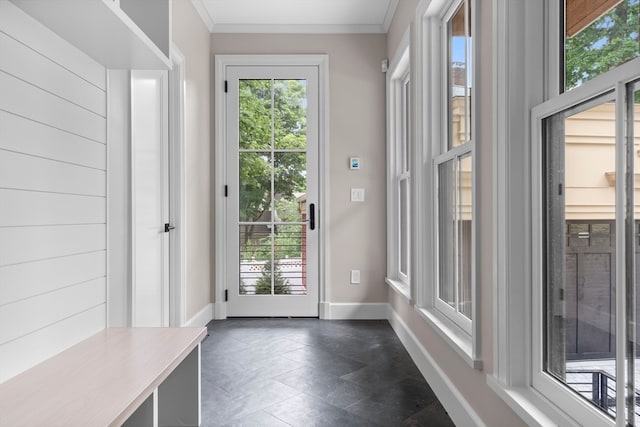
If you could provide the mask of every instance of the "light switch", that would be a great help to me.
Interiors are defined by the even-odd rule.
[[[351,191],[351,201],[354,202],[364,202],[365,200],[365,190],[362,188],[352,188]]]
[[[351,284],[359,284],[360,282],[360,270],[351,270]]]

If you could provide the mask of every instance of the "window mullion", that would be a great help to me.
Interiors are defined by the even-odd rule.
[[[398,175],[396,186],[396,209],[397,221],[395,225],[396,229],[395,248],[395,257],[396,261],[394,274],[396,279],[400,279],[402,276],[402,221],[403,221],[402,214],[402,177]]]
[[[615,194],[616,205],[615,209],[616,227],[616,272],[615,287],[616,341],[616,425],[620,427],[626,426],[626,394],[627,372],[625,360],[626,356],[626,326],[627,322],[626,307],[626,242],[625,224],[627,200],[627,190],[626,179],[616,179]],[[616,100],[615,119],[615,136],[616,176],[626,178],[625,121],[626,87],[622,82],[616,86],[615,95]]]
[[[469,33],[470,13],[469,15],[470,7],[470,0],[464,0],[464,6],[465,10],[464,15],[464,37],[465,35],[464,46],[465,70],[463,83],[464,87],[464,118],[465,122],[464,135],[464,143],[467,143],[471,138],[472,133],[471,130],[472,117],[470,115],[470,111],[471,111],[469,103],[470,99],[469,72],[469,68],[472,67],[470,47],[471,34]]]
[[[453,270],[453,286],[454,308],[457,315],[460,311],[459,307],[460,301],[460,294],[459,289],[460,285],[459,266],[460,268],[459,235],[459,216],[459,185],[458,178],[459,172],[458,157],[456,156],[453,160],[453,227],[452,225],[453,233]]]
[[[271,242],[271,295],[275,295],[275,274],[276,268],[275,261],[275,226],[274,222],[275,202],[275,125],[275,79],[271,79],[271,144],[270,157],[271,162],[270,203],[270,224],[271,228],[270,232]]]
[[[636,329],[636,274],[635,257],[636,239],[635,234],[636,230],[635,211],[635,178],[634,153],[635,149],[634,142],[634,127],[636,110],[635,95],[635,85],[629,84],[626,88],[624,96],[625,132],[624,137],[625,141],[626,169],[625,173],[626,181],[626,203],[625,254],[626,275],[625,280],[625,286],[627,317],[626,328],[626,365],[628,382],[626,380],[626,412],[629,425],[637,425],[635,417],[635,391],[636,387],[635,380],[635,365],[637,340]]]

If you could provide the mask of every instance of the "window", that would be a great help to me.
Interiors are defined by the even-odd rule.
[[[640,419],[640,385],[636,386],[635,371],[637,338],[636,333],[636,212],[640,206],[635,200],[635,163],[640,142],[634,134],[640,121],[640,84],[639,42],[639,0],[605,0],[579,4],[574,0],[565,0],[562,18],[548,23],[559,27],[564,48],[559,54],[562,66],[559,80],[565,91],[534,108],[533,149],[541,151],[532,165],[534,194],[541,195],[533,200],[534,216],[533,243],[542,250],[533,254],[533,272],[532,385],[540,392],[555,399],[572,417],[582,423],[606,425],[616,422],[626,425],[639,425]]]
[[[387,200],[388,218],[387,283],[407,299],[411,299],[410,285],[411,251],[410,233],[411,227],[410,216],[411,206],[411,89],[409,51],[409,32],[407,32],[401,43],[396,56],[390,65],[387,84],[388,90],[388,140],[387,144],[388,172],[387,178],[388,182]]]
[[[640,60],[638,56],[638,1],[536,1],[517,6],[507,0],[496,1],[498,21],[495,40],[498,63],[495,93],[496,135],[494,189],[496,195],[495,268],[497,279],[494,334],[497,338],[494,372],[488,384],[530,424],[609,426],[639,424],[640,405],[637,367],[638,337],[637,324],[638,299],[636,266],[639,249],[640,179],[638,125],[640,121]],[[524,28],[514,28],[512,22],[524,22]],[[520,121],[529,114],[531,121]]]
[[[437,243],[436,249],[437,265],[437,283],[435,303],[436,308],[453,321],[467,333],[471,334],[472,309],[473,263],[472,253],[473,241],[473,136],[471,100],[472,82],[472,63],[471,59],[472,45],[470,10],[470,2],[465,0],[454,4],[445,17],[443,40],[443,56],[446,60],[446,73],[444,80],[447,90],[445,108],[444,127],[441,140],[435,142],[434,156],[435,186],[437,209],[436,217]]]
[[[540,135],[541,163],[533,166],[541,169],[540,229],[534,229],[534,238],[540,241],[541,256],[535,260],[534,293],[534,301],[541,328],[534,328],[534,346],[537,350],[533,368],[533,385],[543,393],[556,394],[576,418],[587,412],[580,408],[589,403],[592,420],[600,418],[602,425],[623,416],[627,425],[638,425],[640,418],[640,383],[636,385],[635,369],[637,338],[635,329],[636,291],[637,224],[640,202],[634,200],[636,189],[634,164],[640,140],[634,141],[634,126],[640,124],[640,84],[633,82],[640,77],[639,65],[636,70],[619,69],[603,75],[594,85],[567,96],[553,98],[535,109],[536,127]]]
[[[423,236],[427,244],[420,256],[424,261],[419,268],[422,279],[418,313],[474,368],[481,368],[478,325],[474,320],[477,316],[475,285],[475,165],[474,62],[475,2],[471,0],[453,0],[445,4],[432,2],[428,5],[418,28],[423,45],[419,49],[423,56],[421,74],[424,78],[421,107],[428,122],[421,126],[420,157],[425,159],[425,174],[420,192],[423,220],[431,225],[424,230]]]

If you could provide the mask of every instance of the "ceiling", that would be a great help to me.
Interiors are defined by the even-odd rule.
[[[211,33],[387,33],[399,0],[191,0]]]

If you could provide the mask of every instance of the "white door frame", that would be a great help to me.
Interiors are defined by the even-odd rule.
[[[227,155],[226,146],[225,69],[229,66],[318,66],[319,89],[318,93],[319,153],[318,159],[319,187],[317,220],[319,236],[319,284],[319,317],[323,319],[328,317],[329,288],[326,284],[328,268],[328,259],[326,255],[329,234],[327,228],[328,224],[329,200],[326,193],[329,186],[329,71],[328,55],[215,55],[215,62],[215,155],[216,169],[214,190],[215,212],[215,319],[223,319],[227,317],[225,297],[225,281],[227,276],[225,234],[227,220],[226,215],[226,200],[224,192],[227,171],[225,161]]]
[[[185,104],[185,57],[173,42],[170,51],[170,58],[172,62],[172,69],[169,73],[169,187],[170,194],[169,219],[170,224],[176,227],[171,233],[169,262],[170,274],[170,326],[177,328],[186,324],[186,270],[185,266],[186,254],[186,230],[187,220],[186,216],[185,185],[186,160],[185,151]]]

